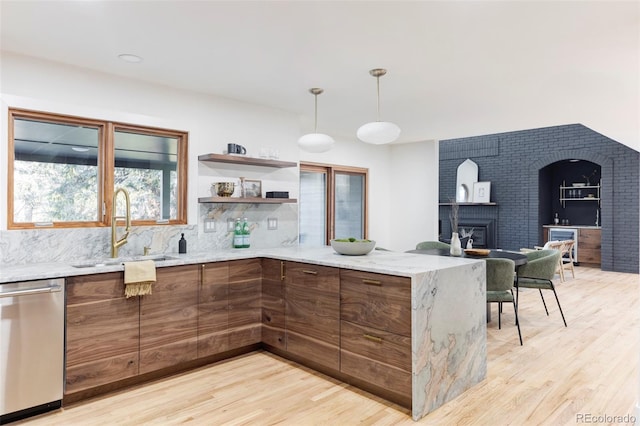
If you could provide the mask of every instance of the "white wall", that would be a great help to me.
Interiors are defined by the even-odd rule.
[[[438,240],[438,207],[439,177],[438,164],[439,158],[437,141],[393,145],[391,152],[391,175],[394,183],[390,192],[395,200],[403,200],[393,204],[393,219],[391,242],[391,248],[404,251],[414,249],[416,244],[421,241]]]
[[[197,197],[210,195],[208,191],[209,181],[215,177],[199,177],[197,155],[204,153],[222,153],[229,141],[244,145],[250,154],[257,155],[261,147],[278,148],[281,160],[305,161],[366,167],[370,170],[369,213],[369,236],[384,247],[405,250],[415,245],[414,231],[390,226],[409,212],[422,223],[430,224],[432,231],[425,231],[425,239],[437,235],[437,144],[411,144],[387,146],[375,146],[362,143],[355,139],[355,129],[359,123],[354,123],[354,139],[336,138],[336,147],[327,153],[315,154],[301,152],[297,147],[297,139],[304,131],[297,116],[287,112],[213,96],[179,90],[28,57],[2,52],[0,74],[1,118],[0,139],[7,141],[7,107],[15,107],[189,131],[189,167],[188,224],[198,224]],[[0,151],[0,187],[7,188],[7,150],[4,142]],[[7,197],[0,197],[0,230],[6,230]],[[424,197],[405,188],[414,182],[424,184]],[[297,174],[287,189],[293,198],[298,196]],[[412,196],[397,195],[396,191],[409,192]]]

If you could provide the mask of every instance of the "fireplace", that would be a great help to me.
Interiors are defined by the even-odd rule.
[[[467,219],[458,223],[458,233],[461,237],[471,232],[472,232],[473,246],[475,248],[496,248],[496,239],[495,220],[491,219]]]

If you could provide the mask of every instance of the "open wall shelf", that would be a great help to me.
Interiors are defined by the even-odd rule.
[[[273,204],[296,203],[298,199],[284,198],[275,198],[241,197],[201,197],[197,199],[199,203],[234,203],[257,204]]]
[[[237,155],[217,154],[210,153],[197,156],[199,161],[225,163],[229,163],[233,164],[280,168],[296,167],[299,165],[295,162],[249,157]]]

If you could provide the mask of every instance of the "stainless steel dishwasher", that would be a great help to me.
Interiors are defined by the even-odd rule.
[[[64,352],[65,282],[63,278],[25,282],[0,284],[0,425],[33,415],[60,408],[63,394],[64,378]]]

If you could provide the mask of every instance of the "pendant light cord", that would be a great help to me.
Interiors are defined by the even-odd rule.
[[[380,119],[380,86],[379,81],[380,77],[378,76],[376,77],[377,83],[377,120],[379,123]]]
[[[315,101],[315,105],[314,122],[314,133],[317,133],[317,109],[318,111],[317,104],[317,94],[314,94]]]

